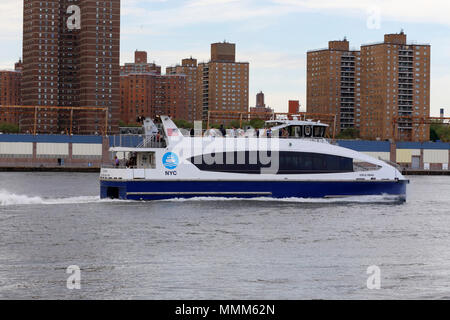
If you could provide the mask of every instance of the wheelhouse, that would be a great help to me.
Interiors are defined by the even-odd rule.
[[[325,138],[328,125],[318,122],[303,121],[278,120],[266,121],[266,129],[269,129],[273,132],[279,132],[279,137],[298,138],[317,138],[315,139]]]

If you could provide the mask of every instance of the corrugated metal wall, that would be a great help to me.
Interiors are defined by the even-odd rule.
[[[376,159],[381,159],[385,160],[390,161],[390,152],[363,152],[363,153]]]
[[[445,164],[443,163],[448,164],[449,162],[449,151],[447,150],[424,150],[424,163]]]
[[[25,143],[17,142],[19,143],[5,142],[0,142],[0,156],[5,157],[5,156],[18,157],[32,157],[33,153],[33,144],[31,143]]]
[[[102,156],[102,152],[103,152],[101,144],[73,144],[72,147],[72,155],[75,156]]]
[[[58,156],[67,157],[69,154],[69,144],[67,143],[37,143],[37,147],[36,145],[37,151],[37,157],[43,157]]]
[[[421,151],[417,149],[397,149],[396,156],[397,163],[411,163],[412,161],[412,157],[415,156],[419,156],[421,155]]]
[[[36,143],[37,158],[69,158],[69,145],[72,143],[72,157],[78,161],[85,159],[98,159],[109,155],[102,155],[103,151],[103,138],[99,136],[78,136],[56,135],[5,135],[0,135],[0,158],[29,158],[33,157],[33,143]],[[421,156],[421,150],[423,150],[423,157],[420,162],[434,164],[443,164],[450,163],[449,155],[450,143],[424,143],[398,142],[396,145],[396,162],[411,165],[413,156]],[[340,146],[364,153],[377,159],[390,160],[391,144],[387,141],[355,141],[341,140],[337,142]],[[109,136],[109,142],[110,146],[114,146],[125,145],[131,147],[135,147],[143,141],[143,136],[124,136]]]

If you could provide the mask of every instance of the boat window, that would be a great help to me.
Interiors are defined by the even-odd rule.
[[[139,169],[154,169],[156,168],[155,153],[153,152],[146,152],[144,153],[137,153],[136,158],[134,159],[130,158],[130,166],[133,166],[135,160],[136,162],[135,166]]]
[[[371,163],[368,162],[363,160],[355,159],[354,162],[354,172],[374,171],[381,169],[381,166]]]
[[[267,154],[267,158],[271,160],[267,165],[266,159],[262,159],[258,152],[248,152],[221,153],[195,157],[189,161],[202,171],[235,173],[256,174],[260,174],[262,169],[266,168],[270,168],[272,163],[278,164],[278,174],[313,174],[334,173],[353,172],[353,159],[332,155],[313,153],[291,152],[275,152]]]
[[[314,126],[314,137],[318,138],[322,138],[325,137],[326,127],[322,126]]]
[[[303,127],[301,126],[291,126],[289,129],[289,133],[290,137],[300,138],[303,137]]]
[[[314,135],[312,136],[316,137],[320,137],[320,127],[318,126],[314,126]]]
[[[305,126],[304,129],[304,133],[305,137],[311,137],[313,132],[312,131],[312,127],[310,126]]]

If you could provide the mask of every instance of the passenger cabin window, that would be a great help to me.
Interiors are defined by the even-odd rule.
[[[344,173],[353,172],[353,159],[349,158],[331,155],[314,153],[290,152],[268,152],[266,156],[262,157],[258,152],[237,152],[212,154],[191,158],[190,160],[200,171],[233,173],[248,174],[261,174],[261,169],[278,168],[277,174],[313,174],[336,173]]]

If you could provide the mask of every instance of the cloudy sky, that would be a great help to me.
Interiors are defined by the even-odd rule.
[[[237,60],[250,62],[250,104],[255,104],[255,94],[261,90],[266,94],[266,103],[278,111],[286,111],[288,99],[299,99],[304,107],[306,103],[306,50],[326,47],[329,40],[348,38],[352,47],[357,48],[362,44],[382,41],[384,33],[394,33],[404,29],[410,41],[432,44],[432,115],[438,115],[440,107],[446,107],[447,115],[450,114],[450,32],[450,1],[446,0],[295,0],[122,0],[122,19],[121,62],[132,61],[133,53],[136,49],[148,51],[150,60],[164,67],[178,63],[182,58],[193,56],[201,61],[208,60],[210,43],[226,40],[237,44]],[[2,42],[0,53],[0,68],[10,68],[21,55],[22,21],[22,0],[0,0],[0,38]]]

